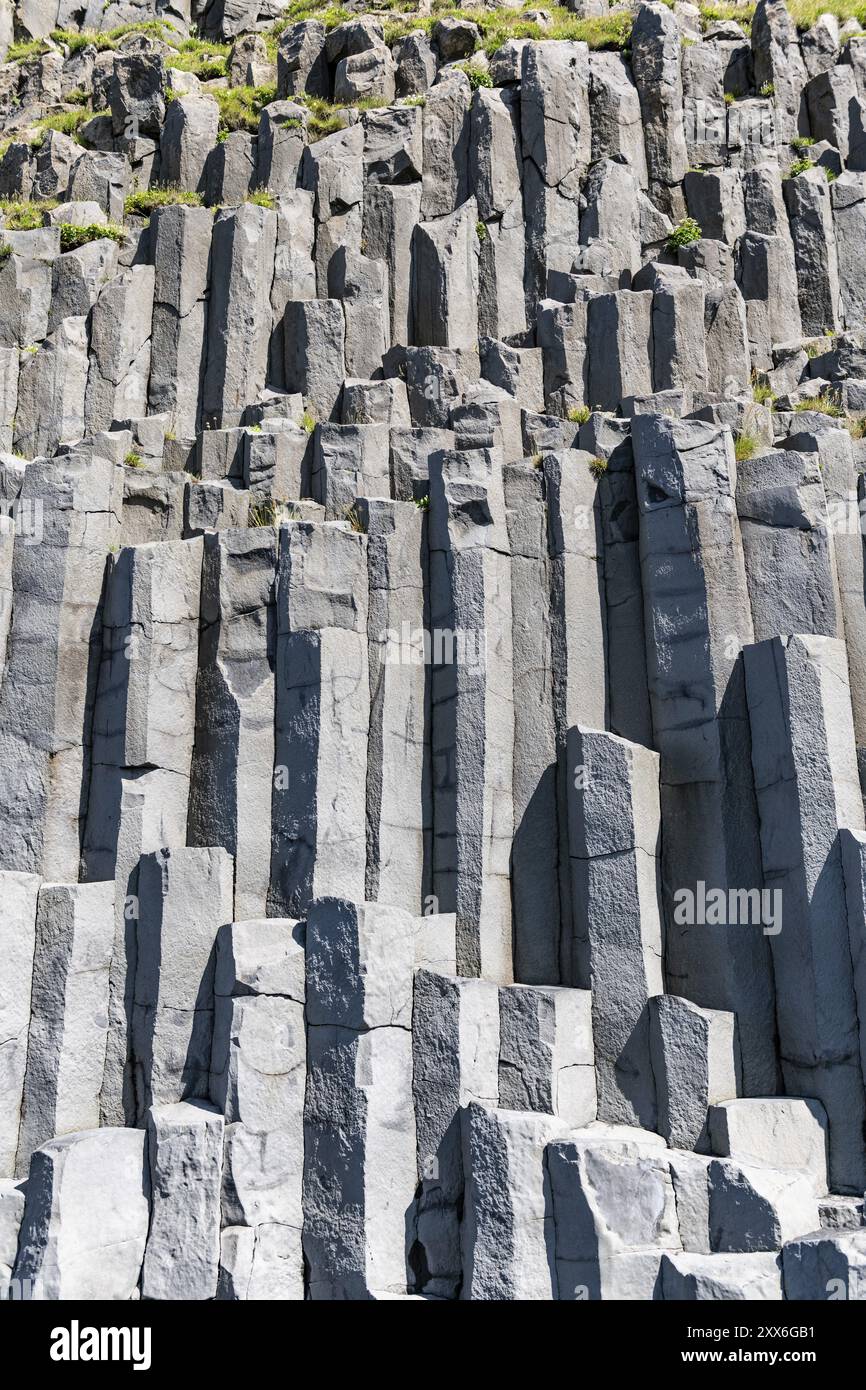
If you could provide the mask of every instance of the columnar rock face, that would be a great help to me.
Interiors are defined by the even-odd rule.
[[[220,1282],[226,1297],[245,1297],[237,1290],[254,1276],[264,1298],[301,1298],[303,1294],[302,1225],[303,1103],[306,1074],[305,999],[305,963],[302,925],[296,921],[271,918],[239,922],[223,927],[218,937],[214,986],[215,998],[214,1037],[211,1061],[210,1095],[225,1119]]]
[[[781,931],[770,937],[777,988],[777,1016],[782,1067],[789,1093],[813,1096],[824,1104],[830,1124],[830,1174],[836,1191],[858,1191],[864,1177],[862,1138],[864,1103],[845,888],[839,827],[863,832],[863,801],[858,777],[844,645],[826,636],[777,637],[745,650],[746,674],[764,873],[782,902]],[[808,961],[810,989],[802,990],[803,970]]]
[[[363,1299],[406,1290],[406,1223],[416,1184],[415,1132],[412,1099],[412,1062],[411,1017],[416,935],[411,917],[400,909],[325,897],[316,903],[307,917],[307,971],[308,1077],[304,1113],[305,1159],[303,1192],[304,1242],[311,1297],[321,1299]]]
[[[0,1294],[91,1300],[795,1300],[866,1297],[866,816],[866,614],[862,515],[866,504],[866,52],[853,0],[810,25],[778,0],[721,21],[708,5],[574,3],[570,16],[500,0],[472,12],[279,14],[280,4],[109,4],[0,0]]]

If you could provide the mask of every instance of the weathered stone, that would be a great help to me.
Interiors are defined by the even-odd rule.
[[[434,803],[433,888],[441,911],[457,913],[458,971],[506,982],[512,978],[510,907],[508,863],[513,826],[512,769],[514,714],[511,584],[501,476],[495,455],[482,450],[431,456],[429,532],[430,560],[430,624],[432,636],[431,709]]]
[[[473,1101],[461,1113],[463,1166],[465,1174],[464,1216],[461,1233],[464,1276],[461,1298],[481,1301],[548,1300],[555,1296],[556,1280],[550,1257],[553,1241],[553,1220],[550,1197],[550,1182],[544,1160],[545,1146],[561,1132],[563,1124],[552,1116],[485,1108]]]
[[[137,1290],[148,1231],[150,1189],[144,1131],[121,1127],[86,1131],[53,1139],[35,1152],[31,1163],[26,1202],[13,1278],[28,1287],[30,1297],[39,1300],[130,1300]]]
[[[774,887],[784,918],[770,937],[777,989],[777,1018],[783,1074],[788,1094],[805,1094],[822,1102],[830,1124],[830,1179],[835,1191],[860,1191],[866,1159],[862,1139],[863,1097],[856,1008],[838,827],[863,830],[863,806],[859,783],[844,645],[830,637],[808,636],[774,638],[744,650],[764,876]],[[803,988],[805,962],[809,969],[809,988]]]
[[[152,1104],[162,1105],[207,1096],[213,1028],[214,943],[220,926],[233,920],[232,885],[232,859],[223,848],[183,848],[147,854],[141,858],[138,882],[137,952],[132,1033],[133,1069],[138,1115],[142,1119]]]
[[[366,539],[344,524],[327,528],[300,521],[282,529],[276,596],[276,652],[275,771],[272,819],[271,882],[267,911],[273,915],[300,916],[312,899],[327,893],[342,893],[362,902],[365,876],[367,740],[370,695],[368,677]]]
[[[208,1300],[216,1294],[219,1254],[220,1177],[222,1161],[223,1119],[215,1110],[201,1102],[185,1102],[154,1106],[147,1112],[147,1133],[152,1209],[142,1271],[141,1293],[144,1299],[181,1300]]]
[[[218,215],[213,226],[210,281],[211,291],[207,322],[208,354],[203,386],[203,419],[206,425],[237,425],[244,408],[265,385],[268,351],[268,336],[260,331],[260,324],[270,322],[270,295],[274,269],[277,217],[271,210],[250,203]]]
[[[38,880],[36,875],[2,871],[0,878],[4,907],[0,925],[0,947],[5,963],[0,992],[0,1032],[3,1042],[0,1052],[0,1076],[2,1080],[3,1106],[0,1116],[0,1176],[4,1180],[14,1175],[26,1067],[36,935]],[[0,1256],[0,1262],[10,1267],[14,1262],[14,1247],[9,1258],[6,1253]]]
[[[734,1015],[725,1012],[703,1009],[673,995],[659,994],[649,1001],[651,1059],[657,1094],[659,1128],[673,1148],[707,1150],[707,1107],[724,1108],[717,1103],[731,1100],[737,1093],[739,1078],[739,1046]]]

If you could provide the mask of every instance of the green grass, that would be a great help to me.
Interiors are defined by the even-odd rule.
[[[588,421],[592,412],[589,406],[584,405],[569,410],[567,414],[567,418],[569,422],[577,424],[582,424]]]
[[[841,408],[829,397],[823,394],[813,397],[806,398],[795,404],[793,408],[795,412],[815,411],[820,412],[832,417],[841,418],[844,414]]]
[[[71,136],[76,136],[80,126],[91,119],[91,112],[85,108],[63,112],[40,118],[35,123],[38,130],[45,131],[53,130]]]
[[[488,230],[485,222],[480,218],[476,223],[476,234],[479,242],[486,240],[488,235]]]
[[[188,191],[173,186],[165,185],[133,192],[125,199],[124,210],[125,215],[149,216],[156,208],[178,204],[193,206],[202,206],[202,195]]]
[[[0,211],[5,219],[5,229],[11,231],[22,231],[38,229],[43,225],[45,212],[58,206],[57,200],[51,199],[40,202],[28,200],[5,200],[0,200]]]
[[[264,107],[276,100],[276,84],[259,87],[248,86],[222,89],[216,88],[211,92],[219,106],[219,131],[230,132],[241,130],[254,133],[258,132],[260,111]]]
[[[791,146],[799,151],[809,148],[815,144],[814,137],[798,136],[791,140]]]
[[[702,238],[702,230],[694,218],[686,217],[679,222],[673,229],[667,239],[666,247],[669,252],[673,253],[680,247],[686,246]]]
[[[608,468],[608,460],[599,456],[592,459],[588,466],[591,474],[598,481],[603,477]]]
[[[137,468],[141,468],[143,465],[143,461],[141,455],[134,451],[129,451],[124,458],[124,464],[130,467]]]
[[[276,201],[274,195],[267,189],[253,191],[245,200],[248,202],[267,209],[274,209],[276,206]]]
[[[768,383],[755,381],[752,386],[752,393],[754,401],[758,404],[772,404],[774,397],[772,389]]]
[[[126,234],[123,228],[110,223],[105,225],[93,224],[81,225],[69,223],[60,223],[60,236],[61,252],[67,252],[99,239],[109,238],[117,242],[125,240]]]
[[[305,411],[302,416],[300,424],[302,429],[308,434],[312,434],[315,429],[317,422],[315,418],[309,411]]]
[[[735,432],[734,439],[735,458],[737,462],[743,462],[752,458],[760,451],[760,441],[756,436],[746,431]]]
[[[860,440],[866,437],[866,417],[862,416],[860,417],[847,417],[845,424],[853,440]]]
[[[802,158],[793,162],[783,177],[787,179],[796,177],[814,167],[814,162],[806,158]]]
[[[31,39],[10,44],[5,61],[8,63],[25,61],[31,58],[39,56],[47,51],[49,47],[43,40]]]
[[[429,510],[430,499],[428,494],[420,498],[414,499],[415,506],[420,510],[425,511]]]
[[[0,242],[0,263],[10,256],[12,252],[11,246],[5,242]]]
[[[330,134],[346,128],[346,120],[339,112],[345,108],[338,108],[324,99],[302,93],[295,99],[306,107],[308,114],[307,131],[309,143],[314,143]]]
[[[585,41],[591,49],[624,49],[628,43],[632,26],[632,14],[622,12],[582,20],[560,5],[545,6],[545,12],[551,16],[551,24],[545,28],[530,16],[538,14],[537,7],[529,5],[517,11],[493,10],[465,10],[447,5],[436,4],[434,0],[433,13],[428,15],[406,14],[407,4],[395,4],[395,19],[383,23],[385,42],[390,45],[400,38],[421,30],[429,35],[438,20],[445,17],[462,18],[476,24],[480,31],[482,48],[490,56],[509,39],[552,39]],[[329,20],[337,14],[336,23],[350,17],[347,12],[329,11],[317,14],[314,6],[304,6],[304,17],[322,18],[327,27],[333,27]],[[286,17],[291,14],[291,6],[280,23],[285,28]]]
[[[194,37],[183,40],[180,44],[177,52],[167,59],[167,66],[182,71],[191,73],[201,80],[206,81],[227,76],[229,55],[232,45],[202,40]]]

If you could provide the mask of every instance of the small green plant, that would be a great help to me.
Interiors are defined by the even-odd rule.
[[[744,430],[734,433],[734,449],[736,461],[743,462],[754,457],[760,449],[760,442],[756,436]]]
[[[797,150],[801,151],[811,147],[815,144],[814,138],[805,136],[799,136],[791,139],[791,147]]]
[[[668,251],[674,253],[679,247],[684,247],[702,238],[702,230],[693,217],[686,217],[677,224],[667,238],[666,246]]]
[[[775,88],[774,83],[768,81],[768,82],[763,83],[759,90],[760,97],[769,98],[775,96]]]
[[[843,417],[844,413],[838,404],[830,397],[823,393],[817,396],[805,398],[795,404],[793,408],[795,412],[815,411],[837,418]]]
[[[758,404],[772,404],[774,397],[772,389],[767,382],[755,381],[752,386],[752,393],[754,401]]]
[[[124,458],[125,465],[134,468],[139,468],[143,467],[143,460],[141,455],[137,452],[133,451],[128,451]]]
[[[257,434],[262,434],[262,427],[260,423],[255,423],[246,427],[250,433]]]
[[[806,157],[793,161],[784,177],[788,179],[796,177],[814,167],[814,163]]]
[[[361,517],[354,505],[350,505],[345,511],[344,516],[349,525],[351,530],[359,534],[366,534],[366,530]]]
[[[569,410],[567,414],[568,422],[580,425],[588,421],[592,412],[589,406],[583,405]]]
[[[476,223],[476,235],[480,243],[487,239],[488,231],[486,224],[482,219],[478,219]]]
[[[848,417],[845,422],[852,439],[859,440],[866,438],[866,416]]]
[[[169,185],[164,185],[136,191],[127,196],[124,205],[125,215],[149,216],[156,208],[176,204],[201,207],[203,199],[199,193],[191,192]]]
[[[411,107],[423,107],[426,103],[426,96],[422,94],[413,94],[402,99],[401,105]]]
[[[65,252],[76,249],[90,242],[108,237],[116,242],[123,242],[126,238],[126,233],[123,228],[110,223],[102,225],[98,224],[79,225],[70,223],[60,223],[60,237],[61,251]]]
[[[312,434],[315,429],[317,423],[315,418],[309,411],[305,411],[302,416],[300,424],[302,429],[308,434]]]
[[[249,195],[246,201],[261,207],[268,209],[274,209],[277,205],[274,197],[269,190],[264,189],[255,191]]]
[[[827,182],[831,183],[838,178],[838,172],[827,166],[823,166]]]
[[[734,104],[737,99],[736,95],[732,92],[726,92],[724,95],[724,102],[726,106],[730,106]]]
[[[0,262],[5,261],[12,253],[12,249],[8,242],[0,242]]]
[[[425,511],[429,510],[429,501],[430,503],[429,495],[426,495],[420,498],[414,499],[415,505],[419,510]]]
[[[593,477],[598,481],[603,477],[608,468],[608,460],[599,455],[591,460],[588,466]]]
[[[470,61],[465,63],[456,65],[468,78],[472,91],[481,88],[492,88],[494,84],[489,72],[478,63]]]

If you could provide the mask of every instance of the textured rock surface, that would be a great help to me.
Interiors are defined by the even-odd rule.
[[[862,513],[866,504],[866,48],[847,0],[812,22],[775,0],[723,19],[707,5],[579,0],[548,12],[505,0],[479,7],[287,8],[281,0],[88,4],[0,0],[0,1291],[47,1300],[866,1300],[866,815],[866,615]]]

